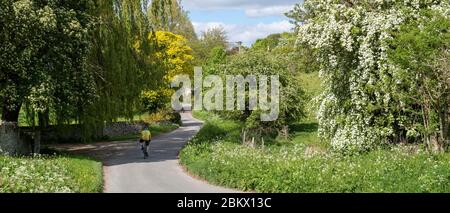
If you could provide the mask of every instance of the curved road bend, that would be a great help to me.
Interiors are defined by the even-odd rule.
[[[195,179],[184,172],[178,162],[178,156],[180,151],[183,147],[201,128],[202,122],[197,120],[189,113],[182,113],[182,127],[170,133],[158,136],[154,138],[150,146],[150,158],[144,160],[136,142],[125,142],[116,150],[115,154],[109,155],[104,159],[105,170],[105,192],[112,193],[178,193],[226,193],[239,192],[233,190],[211,185],[203,181]]]

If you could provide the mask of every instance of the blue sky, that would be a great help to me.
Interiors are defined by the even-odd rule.
[[[263,38],[270,34],[283,32],[291,30],[293,26],[289,23],[289,19],[283,15],[297,3],[301,3],[301,0],[182,0],[182,4],[185,10],[189,11],[191,19],[198,35],[207,29],[213,27],[221,26],[227,31],[228,37],[231,42],[242,41],[245,45],[249,46],[255,42],[257,38]]]

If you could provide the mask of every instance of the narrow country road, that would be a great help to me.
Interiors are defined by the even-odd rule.
[[[150,146],[149,159],[143,159],[143,155],[138,146],[137,140],[130,141],[110,142],[104,142],[89,144],[62,144],[49,147],[57,150],[66,151],[75,154],[90,156],[102,161],[104,164],[104,174],[105,186],[104,191],[108,193],[229,193],[240,192],[233,190],[211,185],[206,182],[194,178],[188,175],[179,164],[178,157],[180,151],[183,147],[201,128],[202,122],[192,117],[191,113],[181,113],[183,125],[175,131],[160,135],[154,137]]]
[[[179,152],[186,143],[191,138],[198,132],[202,125],[200,121],[194,119],[190,113],[182,113],[183,126],[173,132],[158,136],[154,138],[150,146],[150,158],[144,160],[140,151],[135,141],[123,143],[118,150],[115,151],[116,154],[108,155],[104,160],[105,170],[105,192],[112,193],[142,193],[217,193],[237,192],[232,190],[214,186],[202,181],[193,178],[184,172],[178,162],[178,156]]]

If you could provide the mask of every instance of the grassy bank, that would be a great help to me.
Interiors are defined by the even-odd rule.
[[[191,172],[213,183],[242,190],[254,190],[260,192],[450,192],[450,155],[446,154],[438,155],[431,155],[421,151],[416,147],[394,147],[382,149],[361,155],[349,156],[343,156],[335,155],[328,151],[327,143],[321,142],[317,136],[317,123],[300,123],[291,126],[292,138],[287,141],[279,141],[264,147],[252,148],[240,144],[239,139],[241,124],[203,113],[196,113],[197,117],[206,120],[205,126],[186,148],[181,152],[181,163]]]
[[[56,156],[26,157],[10,157],[0,156],[0,192],[81,192],[86,193],[97,192],[101,192],[103,187],[102,166],[100,162],[83,157],[65,156]]]

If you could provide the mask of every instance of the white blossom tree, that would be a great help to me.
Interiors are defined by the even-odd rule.
[[[426,10],[431,11],[449,19],[450,3],[446,0],[440,1],[410,0],[307,0],[302,4],[297,5],[290,15],[296,19],[298,31],[298,42],[308,45],[316,50],[321,68],[320,74],[323,79],[324,93],[319,97],[320,105],[318,116],[320,127],[319,132],[322,137],[331,141],[332,147],[341,151],[361,151],[370,149],[381,144],[396,142],[404,142],[419,138],[421,130],[419,123],[410,118],[415,116],[417,106],[413,103],[406,102],[404,94],[397,91],[404,91],[402,82],[403,76],[395,64],[389,59],[390,44],[395,39],[394,32],[398,32],[403,25],[421,18],[421,11]],[[409,84],[408,88],[414,88],[415,84]],[[414,75],[415,70],[410,70],[410,75]]]

